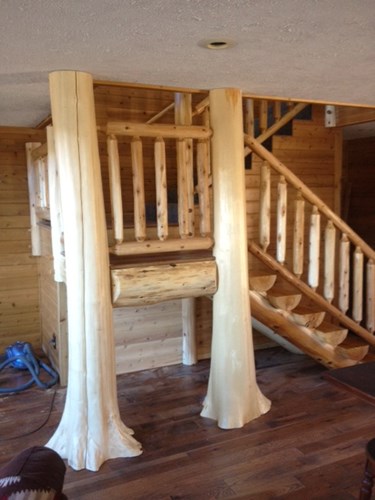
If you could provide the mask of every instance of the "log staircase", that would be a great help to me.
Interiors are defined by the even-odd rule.
[[[261,145],[263,141],[280,128],[278,122],[284,125],[288,119],[279,117],[271,127],[262,126],[256,140],[253,136],[254,129],[245,135],[245,154],[254,153],[261,159],[259,203],[259,243],[249,241],[248,246],[251,271],[249,276],[251,312],[252,316],[272,330],[327,367],[342,367],[373,360],[375,311],[374,304],[375,273],[374,268],[375,252],[336,214],[271,153]],[[287,115],[292,119],[303,107],[296,104]],[[275,221],[271,221],[271,214],[275,214]]]
[[[281,103],[273,103],[272,123],[268,125],[269,103],[260,100],[255,108],[252,100],[247,99],[244,104],[245,121],[244,156],[253,153],[261,159],[259,202],[259,242],[248,241],[249,259],[252,264],[249,278],[251,311],[253,317],[327,367],[342,367],[364,362],[373,358],[372,350],[375,344],[375,252],[353,230],[267,149],[262,144],[296,117],[307,105],[302,102],[282,109]],[[164,266],[167,259],[169,278],[175,285],[162,288],[162,279],[156,278],[158,299],[198,297],[216,292],[216,266],[211,254],[212,249],[210,199],[210,136],[208,98],[192,109],[187,99],[176,99],[176,124],[168,125],[155,123],[170,107],[145,124],[126,122],[110,122],[98,132],[105,135],[107,143],[112,226],[109,235],[110,245],[108,250],[117,264],[112,266],[113,307],[151,303],[156,294],[155,287],[144,286],[140,292],[138,275],[145,275],[148,259],[159,256],[160,275],[166,272]],[[64,282],[63,228],[60,210],[52,127],[48,129],[48,145],[32,144],[27,145],[30,190],[31,228],[34,255],[40,255],[40,238],[38,226],[43,219],[51,220],[55,281]],[[156,196],[156,228],[146,225],[142,143],[153,140]],[[130,228],[125,225],[118,139],[126,140],[130,147],[133,178],[134,218]],[[178,227],[171,227],[168,218],[168,192],[166,174],[166,148],[173,143],[176,151],[178,206]],[[123,263],[140,256],[139,260],[132,268],[132,282],[128,264]],[[187,262],[179,264],[174,254],[187,254]],[[201,125],[192,125],[192,117],[201,116]],[[49,191],[54,193],[55,204],[49,206]],[[202,277],[207,275],[207,283],[202,284]]]

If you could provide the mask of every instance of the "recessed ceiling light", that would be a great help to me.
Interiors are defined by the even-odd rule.
[[[227,49],[228,48],[235,46],[236,44],[237,43],[232,40],[225,39],[219,38],[215,38],[211,39],[208,39],[202,40],[197,44],[200,46],[204,48],[215,50]]]

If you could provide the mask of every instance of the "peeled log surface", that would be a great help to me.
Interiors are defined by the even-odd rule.
[[[260,274],[255,271],[250,273],[249,277],[249,281],[250,289],[254,290],[258,292],[265,292],[272,288],[275,283],[276,279],[276,274],[265,274],[267,273]]]
[[[245,176],[243,150],[242,95],[238,89],[217,89],[210,91],[210,115],[213,134],[211,145],[214,211],[214,252],[219,274],[218,289],[213,299],[213,326],[210,373],[207,394],[205,398],[201,415],[216,420],[219,427],[227,429],[240,427],[270,410],[270,402],[261,392],[256,381],[255,365],[252,336],[251,315],[248,293],[249,288],[248,269]]]
[[[122,269],[115,269],[111,271],[112,281],[113,301],[114,307],[146,305],[169,300],[210,295],[215,294],[217,287],[217,269],[215,260],[208,260],[199,262],[175,262],[144,266],[127,267]]]
[[[337,325],[324,321],[315,329],[316,334],[330,344],[336,346],[342,343],[346,338],[348,334],[348,330]]]
[[[121,244],[115,245],[109,249],[111,254],[119,256],[131,256],[143,254],[149,254],[177,252],[186,251],[207,250],[212,248],[213,244],[213,239],[210,237],[198,237],[194,238],[181,239],[177,238],[173,239],[168,239],[163,241],[159,240],[147,240],[143,242],[125,242]]]
[[[267,297],[269,301],[274,307],[288,311],[293,309],[298,306],[302,296],[298,290],[294,290],[289,287],[276,283],[276,285],[270,289],[267,293]]]
[[[251,310],[254,317],[259,321],[268,326],[278,334],[292,342],[294,345],[310,355],[320,363],[328,367],[342,367],[355,365],[356,361],[350,358],[344,350],[336,351],[337,348],[330,345],[316,335],[311,329],[295,324],[286,317],[288,313],[277,310],[268,304],[266,300],[259,296],[254,292],[250,292]]]
[[[325,311],[315,310],[307,306],[299,305],[290,313],[297,324],[311,328],[317,328],[323,321],[326,314]]]
[[[337,352],[344,353],[352,359],[356,361],[361,361],[367,354],[369,350],[369,345],[366,345],[362,340],[354,336],[348,336],[340,345],[336,347]]]
[[[68,331],[69,357],[67,394],[62,418],[47,446],[53,449],[75,469],[98,470],[103,462],[111,458],[138,456],[141,452],[141,446],[132,436],[132,432],[121,420],[117,402],[114,341],[110,290],[108,248],[103,193],[101,178],[94,105],[93,84],[91,76],[85,73],[70,71],[63,71],[50,74],[51,102],[57,160],[61,187],[61,204],[64,223],[64,231],[69,332]]]

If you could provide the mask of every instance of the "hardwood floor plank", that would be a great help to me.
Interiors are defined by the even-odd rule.
[[[327,499],[350,500],[357,498],[364,465],[366,442],[373,437],[373,422],[375,406],[338,387],[332,385],[322,378],[325,369],[304,356],[287,353],[279,348],[256,352],[257,374],[258,383],[263,393],[272,400],[272,407],[268,413],[240,429],[220,430],[214,421],[199,416],[207,389],[209,361],[205,360],[192,367],[177,365],[118,376],[118,397],[120,412],[125,423],[135,430],[135,436],[143,445],[144,451],[141,456],[129,459],[116,459],[106,462],[97,473],[67,469],[64,490],[70,500],[112,500],[128,498],[132,500],[180,500],[222,498],[256,500],[279,498],[292,499]],[[46,391],[33,387],[19,394],[0,397],[0,466],[28,446],[45,444],[58,424],[63,410],[66,390],[52,388]],[[14,370],[5,370],[0,375],[0,387],[20,383],[25,375]],[[48,422],[38,430],[32,433],[49,417]]]

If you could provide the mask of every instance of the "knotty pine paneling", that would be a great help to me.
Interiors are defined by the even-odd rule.
[[[350,140],[344,142],[344,161],[345,169],[344,184],[343,188],[344,194],[343,206],[345,207],[344,214],[347,221],[358,234],[370,245],[375,248],[375,205],[374,201],[375,185],[375,137]]]
[[[54,270],[52,252],[51,229],[43,224],[40,228],[41,240],[42,256],[38,258],[39,283],[40,291],[39,295],[41,331],[41,342],[43,350],[48,356],[51,362],[60,375],[60,385],[66,385],[68,368],[67,364],[68,360],[67,316],[67,304],[66,287],[65,283],[57,282],[54,279]]]
[[[5,347],[18,340],[31,342],[36,347],[40,347],[39,293],[37,258],[31,256],[29,208],[25,146],[25,142],[45,142],[45,132],[27,128],[0,127],[0,352],[4,351]]]
[[[334,209],[335,195],[335,170],[337,166],[335,146],[338,132],[324,127],[324,106],[314,105],[312,111],[312,120],[293,120],[293,136],[274,136],[272,140],[272,153],[295,174],[317,195],[331,208]],[[252,161],[252,168],[246,171],[246,196],[248,223],[248,234],[249,238],[259,242],[259,193],[261,160],[253,154]],[[276,207],[278,174],[271,169],[271,240],[269,251],[274,254],[276,244]],[[287,252],[286,257],[287,263],[291,261],[292,256],[291,251],[293,231],[294,212],[294,202],[297,192],[292,188],[288,186],[287,229]],[[305,241],[308,242],[309,220],[311,213],[311,206],[306,202],[305,209]],[[250,266],[257,266],[256,261],[250,258]],[[324,228],[326,221],[322,218],[320,227]],[[306,270],[308,256],[305,251],[305,268]]]

